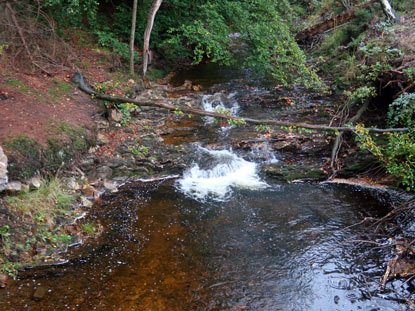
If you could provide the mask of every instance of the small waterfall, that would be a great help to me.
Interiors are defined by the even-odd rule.
[[[255,160],[253,161],[260,162],[266,164],[275,164],[279,162],[279,161],[275,155],[275,151],[273,153],[272,146],[266,141],[259,143],[258,145],[253,147],[249,154],[249,158]]]
[[[229,114],[235,116],[238,112],[240,108],[239,104],[235,98],[236,92],[228,94],[218,93],[207,95],[202,96],[202,106],[205,111],[214,112],[218,112],[229,111]],[[212,124],[216,120],[212,117],[204,117],[206,124]]]
[[[257,163],[247,161],[228,150],[209,150],[199,146],[200,160],[200,165],[204,164],[202,168],[198,164],[194,164],[191,168],[184,173],[184,175],[177,183],[178,188],[184,193],[196,199],[203,200],[209,197],[215,200],[222,201],[227,199],[232,193],[232,188],[262,189],[268,185],[265,182],[261,181],[257,173]]]

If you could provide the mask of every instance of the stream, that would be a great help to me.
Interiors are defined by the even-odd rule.
[[[352,247],[344,241],[356,234],[356,227],[351,226],[366,217],[381,217],[388,212],[387,206],[366,192],[347,186],[310,183],[279,184],[260,173],[263,164],[281,164],[278,154],[269,148],[238,153],[225,144],[226,137],[245,135],[239,128],[217,128],[216,137],[203,137],[194,146],[191,166],[180,176],[154,181],[137,181],[122,186],[117,193],[106,193],[95,205],[89,217],[99,220],[104,228],[103,234],[69,250],[69,262],[59,265],[34,268],[19,274],[18,280],[0,291],[0,310],[125,310],[168,311],[190,310],[401,310],[401,306],[386,295],[379,294],[379,279],[383,273],[382,259],[374,254],[362,257],[365,246]],[[229,77],[213,78],[200,69],[198,75],[209,82],[210,90],[199,98],[207,110],[221,105],[237,115],[252,115],[255,109],[247,103],[256,94],[262,98],[276,96],[272,87],[255,85],[241,93],[243,83],[232,81]],[[254,113],[258,116],[286,112],[269,105]],[[201,141],[223,142],[224,147],[213,150]],[[303,102],[306,107],[323,103],[327,99],[316,98],[313,102]],[[213,121],[205,117],[204,122],[208,124]]]

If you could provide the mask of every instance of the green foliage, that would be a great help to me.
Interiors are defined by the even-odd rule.
[[[260,124],[259,125],[255,125],[254,127],[256,131],[261,132],[269,132],[271,131],[271,127],[270,125]]]
[[[235,119],[237,120],[231,119],[227,119],[227,123],[231,126],[241,125],[245,125],[246,123],[247,122],[243,119]]]
[[[50,14],[57,21],[60,26],[70,26],[81,27],[85,19],[91,24],[94,24],[96,21],[96,17],[98,9],[99,1],[97,0],[45,0],[40,2],[41,8]]]
[[[393,127],[401,126],[411,128],[415,128],[415,93],[406,93],[399,96],[389,107],[388,115],[387,116],[389,125]]]
[[[407,73],[407,75],[409,79],[412,83],[415,83],[415,68],[407,68],[402,70],[406,75]]]
[[[376,96],[377,95],[376,88],[374,87],[370,87],[364,86],[358,88],[352,92],[348,91],[344,92],[347,97],[348,97],[348,101],[352,103],[364,103],[368,98],[372,98]]]
[[[179,55],[183,57],[193,57],[193,64],[198,64],[206,57],[212,62],[218,62],[226,65],[230,65],[232,61],[232,54],[229,47],[232,43],[231,39],[228,35],[230,32],[221,8],[219,3],[209,1],[201,5],[197,14],[197,18],[183,20],[181,24],[175,27],[171,27],[168,31],[169,37],[162,43],[167,46],[166,52],[171,55]]]
[[[152,68],[150,68],[147,73],[146,76],[146,78],[151,80],[160,79],[164,77],[165,76],[165,72],[163,70]]]
[[[289,1],[256,0],[250,1],[215,0],[193,1],[171,0],[168,5],[162,6],[157,14],[150,41],[150,48],[156,50],[161,55],[174,61],[178,59],[191,59],[191,64],[197,64],[204,61],[214,62],[224,65],[238,64],[245,67],[250,67],[285,84],[292,82],[300,82],[310,84],[317,83],[318,78],[306,65],[305,56],[296,43],[289,26],[296,13],[292,10]],[[108,47],[115,47],[119,55],[127,56],[127,49],[119,45],[115,40],[122,42],[128,42],[130,31],[131,6],[124,3],[116,7],[113,19],[107,19],[104,23],[111,24],[111,27],[98,25],[96,33],[101,45]],[[146,23],[147,13],[152,3],[150,0],[143,0],[138,11],[136,43],[141,44]],[[229,35],[233,33],[238,33],[240,37],[235,38]]]
[[[140,110],[139,109],[139,108],[136,104],[130,103],[122,103],[124,104],[119,104],[118,107],[120,110],[122,114],[122,118],[120,122],[123,126],[124,125],[130,121],[131,115],[132,112]]]
[[[129,149],[134,156],[140,157],[144,156],[148,154],[150,150],[149,147],[142,145],[138,145],[130,147],[129,148]]]
[[[99,83],[95,83],[94,88],[95,88],[97,92],[105,94],[109,93],[113,91],[117,88],[119,87],[119,82],[111,80],[110,80]]]
[[[97,226],[93,223],[89,223],[85,224],[82,224],[82,229],[85,233],[89,235],[93,235],[97,234],[98,230]]]
[[[7,225],[2,225],[4,226],[0,227],[0,235],[2,239],[6,238],[11,235],[10,231],[10,227]]]
[[[18,272],[18,264],[11,262],[0,263],[0,271],[4,274],[5,274],[14,278],[17,276]]]
[[[5,146],[9,151],[9,177],[15,179],[27,179],[40,172],[47,173],[55,172],[55,171],[71,162],[76,152],[87,150],[92,143],[87,136],[85,131],[82,127],[74,128],[62,122],[51,128],[51,132],[56,136],[48,138],[46,146],[42,146],[36,141],[25,136],[17,136],[5,142]]]
[[[97,36],[98,40],[98,44],[116,54],[126,61],[129,60],[130,55],[130,51],[129,44],[120,40],[118,37],[108,30],[106,31],[95,31],[95,35]],[[134,62],[137,63],[140,61],[140,57],[138,53],[134,50]]]
[[[402,185],[405,186],[407,191],[415,191],[415,130],[414,126],[415,108],[415,94],[403,94],[390,105],[388,116],[388,125],[393,127],[400,126],[408,127],[410,132],[398,133],[388,133],[386,143],[382,144],[376,142],[376,141],[362,125],[356,126],[357,139],[360,143],[361,149],[366,149],[376,156],[386,169],[388,173],[398,176],[401,180]]]

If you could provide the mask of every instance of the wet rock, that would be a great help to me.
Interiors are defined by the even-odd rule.
[[[88,158],[84,160],[80,163],[81,168],[85,171],[88,171],[92,169],[94,165],[94,160],[91,156],[91,158]]]
[[[115,109],[111,109],[109,115],[110,120],[114,122],[118,123],[123,119],[123,115],[119,110]]]
[[[102,133],[98,133],[97,138],[96,136],[97,142],[100,145],[104,145],[109,143],[110,141],[108,137]]]
[[[28,184],[30,188],[39,189],[41,185],[42,181],[40,177],[41,176],[36,176],[32,177],[32,178],[28,180]]]
[[[14,182],[9,182],[6,187],[6,190],[10,192],[18,192],[22,191],[22,183],[17,181],[12,181]]]
[[[85,185],[81,190],[82,194],[88,197],[94,197],[98,192],[93,186],[89,185]]]
[[[6,190],[5,189],[8,182],[7,169],[7,167],[8,161],[6,156],[3,151],[1,145],[0,148],[0,191]]]
[[[96,126],[98,130],[102,129],[106,129],[109,128],[109,122],[106,120],[99,120],[97,121],[96,122]]]
[[[81,205],[85,207],[92,207],[93,203],[88,199],[85,197],[81,196],[80,198],[81,202]]]
[[[309,166],[305,165],[286,165],[282,166],[268,167],[264,170],[267,176],[282,182],[287,182],[289,183],[298,180],[304,181],[305,180],[310,181],[314,181],[323,180],[326,178],[326,174],[318,167]]]
[[[0,288],[5,288],[7,284],[8,276],[0,273]]]
[[[183,87],[190,90],[191,88],[192,90],[192,81],[189,80],[185,80],[183,84]]]
[[[96,177],[102,179],[107,179],[111,177],[112,175],[112,169],[108,166],[100,166],[96,171]]]
[[[117,186],[117,184],[115,182],[111,181],[105,180],[103,183],[104,188],[112,192],[116,192],[118,191]]]
[[[148,111],[152,111],[156,109],[156,107],[150,106],[142,106],[141,109],[141,111],[145,111],[144,112]]]
[[[97,149],[97,147],[91,147],[88,149],[88,153],[91,154],[95,153]]]
[[[48,290],[46,287],[42,286],[41,286],[39,287],[38,287],[34,293],[33,297],[35,300],[39,300],[43,298],[44,297]]]
[[[120,158],[114,158],[110,160],[107,164],[107,166],[111,168],[115,168],[120,167],[120,166],[125,165],[126,161]]]

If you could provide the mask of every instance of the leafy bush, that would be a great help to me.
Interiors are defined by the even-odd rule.
[[[57,21],[58,25],[63,26],[73,26],[78,27],[82,26],[85,19],[91,24],[95,24],[98,9],[99,1],[97,0],[45,0],[40,2],[41,4],[41,8],[50,14]]]
[[[129,44],[121,41],[117,38],[116,39],[115,35],[110,32],[102,31],[96,31],[95,34],[96,34],[98,39],[98,43],[103,47],[107,48],[108,49],[119,56],[126,61],[129,60],[130,55]],[[134,52],[134,62],[137,63],[139,62],[140,58],[139,54],[135,51]]]
[[[415,128],[414,124],[415,120],[415,93],[405,93],[400,96],[390,105],[388,113],[388,121],[390,126],[394,127],[401,126],[410,128],[414,129]]]
[[[415,93],[402,95],[391,104],[388,113],[388,125],[393,127],[400,126],[408,127],[410,131],[403,133],[388,133],[386,144],[380,145],[375,140],[363,126],[357,126],[356,133],[362,149],[366,149],[376,156],[384,166],[388,173],[398,176],[401,180],[402,185],[405,186],[407,191],[415,191],[415,129],[414,125],[415,109]]]

